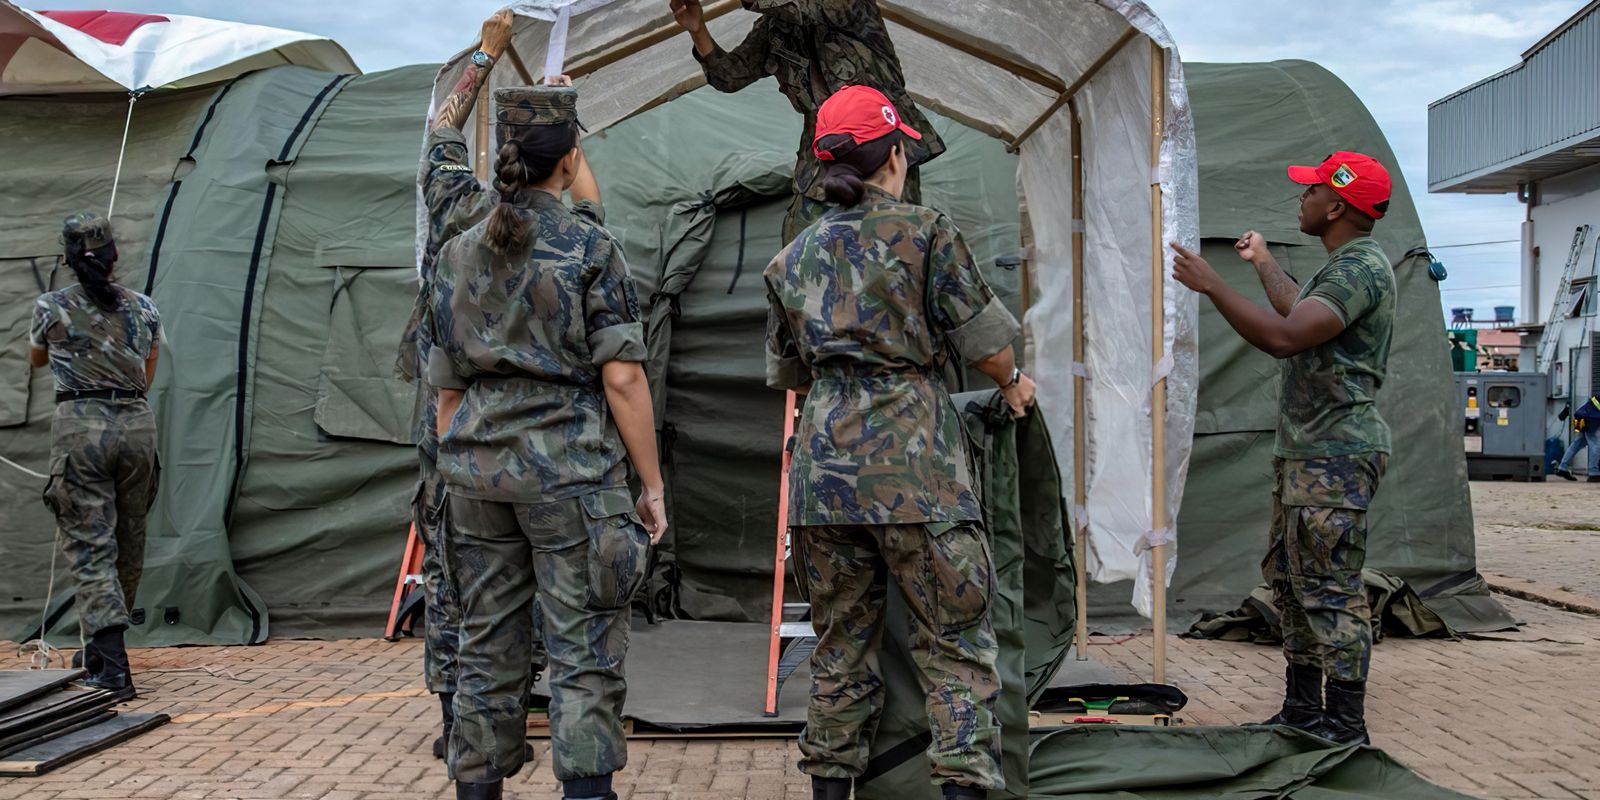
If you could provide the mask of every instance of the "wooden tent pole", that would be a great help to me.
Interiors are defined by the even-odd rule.
[[[1162,189],[1159,179],[1160,150],[1163,138],[1166,90],[1164,49],[1152,39],[1151,46],[1151,104],[1152,122],[1150,148],[1151,160],[1151,241],[1152,245],[1151,310],[1152,365],[1160,364],[1164,356],[1164,297],[1165,281],[1162,206]],[[1151,535],[1161,542],[1167,538],[1168,521],[1166,503],[1166,407],[1167,379],[1160,375],[1152,387],[1151,411],[1152,469],[1152,502]],[[1153,657],[1154,683],[1166,683],[1166,546],[1158,542],[1152,547]]]
[[[485,80],[475,103],[476,119],[475,133],[476,161],[475,175],[480,182],[488,183],[490,174],[489,159],[491,87],[489,79]]]
[[[616,44],[577,60],[566,69],[567,74],[575,80],[648,49],[681,34],[683,29],[674,22],[670,23]],[[702,5],[702,19],[706,24],[739,8],[741,0],[715,0]]]
[[[1017,152],[1025,141],[1030,138],[1052,117],[1065,105],[1073,100],[1082,89],[1121,49],[1140,32],[1131,26],[1104,52],[1024,130],[1006,144],[1007,150],[1013,153]]]
[[[1087,506],[1086,402],[1085,357],[1084,291],[1086,226],[1085,219],[1085,197],[1081,120],[1075,99],[1068,99],[1071,130],[1071,177],[1073,189],[1072,247],[1073,393],[1074,400],[1073,423],[1074,504],[1072,520],[1076,602],[1075,654],[1078,661],[1087,661],[1088,631],[1087,567],[1088,535],[1087,520],[1078,518]]]

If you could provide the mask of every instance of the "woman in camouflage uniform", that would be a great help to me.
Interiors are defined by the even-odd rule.
[[[627,762],[621,714],[626,689],[623,674],[632,598],[644,576],[649,546],[666,530],[651,404],[642,364],[646,357],[640,311],[620,246],[602,227],[597,188],[578,145],[577,91],[567,85],[499,89],[493,94],[497,121],[496,205],[488,217],[442,245],[434,278],[429,383],[438,388],[439,468],[449,493],[450,535],[462,610],[455,715],[447,761],[460,798],[493,798],[524,763],[526,685],[535,630],[531,614],[537,597],[549,667],[552,763],[567,798],[612,798],[612,774]],[[447,218],[456,202],[474,202],[466,151],[455,129],[435,129],[424,190],[433,219]],[[630,461],[645,491],[636,503],[630,499],[626,480]],[[561,201],[566,190],[580,200],[572,209]]]
[[[942,376],[945,354],[952,351],[995,380],[1014,414],[1022,415],[1033,402],[1033,382],[1015,366],[1012,344],[1021,328],[984,282],[954,223],[939,211],[899,200],[908,172],[907,143],[920,137],[881,92],[849,85],[819,108],[814,150],[828,168],[825,186],[832,208],[780,253],[765,270],[770,303],[767,357],[769,386],[807,394],[791,466],[790,524],[794,531],[797,582],[808,596],[818,643],[811,660],[813,685],[800,767],[812,776],[815,799],[843,800],[866,767],[872,727],[883,707],[885,686],[876,669],[889,584],[899,587],[913,620],[909,647],[923,678],[932,742],[926,754],[945,798],[981,798],[1004,785],[999,759],[1000,737],[992,708],[1001,688],[995,665],[997,646],[989,617],[994,573],[961,423]]]
[[[145,398],[155,369],[162,329],[151,298],[117,285],[112,276],[118,254],[109,221],[91,212],[68,217],[63,228],[64,260],[77,277],[77,284],[38,297],[30,327],[31,360],[34,367],[50,366],[55,379],[57,405],[52,424],[51,476],[43,497],[57,518],[57,527],[76,585],[76,606],[84,640],[83,664],[89,674],[84,683],[131,699],[135,694],[124,639],[143,566],[146,515],[154,499],[158,478],[154,416]]]

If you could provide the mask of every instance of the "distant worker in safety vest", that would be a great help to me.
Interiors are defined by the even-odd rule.
[[[676,22],[693,36],[695,58],[702,64],[709,85],[721,92],[736,92],[765,77],[775,76],[780,90],[805,118],[794,174],[795,195],[785,219],[782,235],[786,244],[820,216],[829,204],[823,188],[824,168],[812,150],[818,108],[831,95],[848,84],[865,85],[884,93],[903,115],[902,122],[923,137],[903,143],[910,167],[902,200],[914,204],[921,201],[918,167],[942,154],[946,146],[909,97],[900,63],[875,0],[741,0],[744,8],[760,15],[747,37],[730,52],[722,49],[707,30],[700,0],[670,0]]]
[[[1012,345],[1021,327],[986,284],[954,223],[944,213],[901,200],[912,145],[920,133],[901,122],[893,103],[873,88],[849,85],[822,104],[814,152],[828,165],[824,185],[833,207],[774,258],[764,272],[770,305],[766,355],[768,386],[806,394],[790,471],[789,525],[793,528],[797,583],[808,598],[818,642],[811,658],[813,681],[806,727],[800,738],[801,769],[812,776],[814,799],[845,800],[865,770],[886,687],[877,667],[889,591],[899,590],[911,618],[908,646],[919,670],[932,737],[927,749],[933,781],[948,798],[980,798],[1004,786],[995,703],[1002,689],[996,667],[998,648],[990,617],[995,577],[965,434],[941,368],[951,351],[993,379],[1014,414],[1021,417],[1034,402],[1034,382],[1016,367]]]
[[[1231,326],[1250,344],[1282,361],[1280,414],[1275,451],[1274,517],[1263,573],[1272,588],[1281,615],[1287,670],[1286,698],[1282,710],[1268,722],[1293,726],[1341,743],[1368,742],[1363,704],[1373,639],[1369,606],[1361,575],[1367,550],[1367,510],[1386,468],[1392,436],[1374,401],[1385,377],[1397,302],[1392,264],[1370,232],[1387,211],[1391,188],[1389,172],[1376,160],[1360,153],[1338,152],[1316,167],[1289,166],[1289,179],[1307,187],[1300,196],[1299,227],[1306,234],[1319,237],[1330,254],[1325,264],[1300,286],[1274,261],[1261,234],[1250,230],[1234,245],[1240,257],[1254,265],[1272,308],[1261,308],[1227,285],[1206,261],[1175,243],[1176,279],[1208,297]]]
[[[564,77],[551,86],[500,88],[493,95],[496,126],[495,205],[486,218],[442,244],[429,298],[432,332],[427,378],[438,394],[438,466],[447,490],[451,555],[462,607],[454,729],[447,759],[459,798],[500,798],[504,781],[525,765],[526,695],[538,607],[549,661],[551,764],[567,800],[616,800],[612,777],[628,760],[622,713],[626,692],[624,669],[632,600],[644,579],[651,545],[667,528],[649,387],[641,364],[647,358],[640,309],[620,244],[603,228],[599,189],[579,144],[576,91]],[[437,125],[429,135],[423,191],[431,218],[448,220],[456,204],[480,202],[460,130]],[[644,491],[635,503],[628,493],[630,463]],[[473,87],[463,86],[446,105],[470,104]]]
[[[85,645],[82,662],[89,675],[83,682],[127,700],[136,695],[123,635],[132,623],[131,613],[144,563],[147,513],[155,499],[159,476],[155,419],[146,397],[155,370],[163,329],[152,299],[117,284],[113,275],[118,256],[110,221],[92,212],[68,217],[61,233],[65,259],[78,283],[37,298],[30,330],[32,366],[49,366],[55,378],[56,406],[53,419],[50,476],[43,498],[56,517],[58,534],[76,585],[76,608]]]
[[[1591,396],[1573,411],[1570,405],[1561,412],[1560,419],[1564,421],[1570,418],[1573,438],[1558,466],[1555,474],[1569,481],[1577,480],[1571,471],[1571,463],[1580,449],[1587,448],[1588,458],[1587,481],[1591,483],[1600,483],[1600,397]]]
[[[424,683],[439,699],[442,717],[441,733],[431,745],[434,758],[445,759],[455,724],[454,699],[457,687],[459,636],[461,613],[457,580],[451,566],[448,505],[444,482],[438,470],[437,393],[426,384],[428,355],[432,346],[431,294],[439,251],[445,243],[488,217],[498,201],[496,192],[476,181],[470,168],[441,161],[456,174],[451,181],[432,181],[427,185],[434,193],[449,194],[451,203],[439,205],[440,212],[429,214],[426,242],[420,258],[419,293],[402,340],[396,371],[405,381],[423,383],[423,402],[413,422],[419,457],[419,486],[413,498],[413,520],[423,544],[422,587],[424,594]],[[514,18],[511,10],[503,10],[482,24],[480,47],[468,62],[454,91],[435,115],[431,125],[460,132],[488,75],[509,45]],[[547,665],[542,636],[536,635],[532,642],[530,685],[536,682]],[[425,174],[435,168],[435,148],[424,154],[422,168]],[[530,744],[525,751],[530,759],[533,752]],[[538,610],[534,609],[536,631]]]

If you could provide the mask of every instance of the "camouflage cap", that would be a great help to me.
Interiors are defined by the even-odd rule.
[[[110,221],[94,212],[81,212],[64,219],[60,240],[62,244],[81,239],[87,249],[96,249],[112,242],[113,234]]]
[[[571,87],[532,86],[500,88],[494,91],[494,101],[497,123],[507,125],[549,125],[577,122],[577,90]]]

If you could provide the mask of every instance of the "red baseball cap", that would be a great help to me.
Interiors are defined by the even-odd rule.
[[[884,94],[870,87],[859,85],[848,85],[831,95],[819,108],[812,150],[820,160],[830,161],[834,158],[832,153],[819,148],[817,143],[827,136],[838,134],[848,134],[855,144],[859,144],[880,138],[897,130],[915,140],[921,140],[921,134],[903,122],[899,113]]]
[[[1326,184],[1353,206],[1375,219],[1381,219],[1385,214],[1376,209],[1376,205],[1390,199],[1392,187],[1390,175],[1378,160],[1361,153],[1342,151],[1330,155],[1318,167],[1300,166],[1289,166],[1287,172],[1291,181],[1304,185]]]

